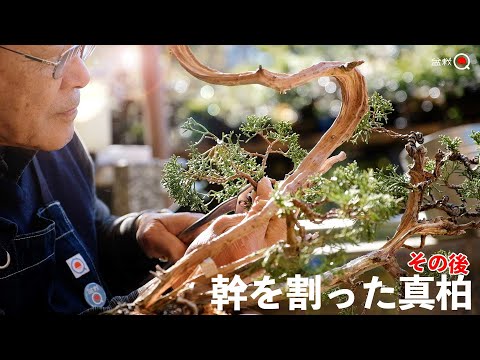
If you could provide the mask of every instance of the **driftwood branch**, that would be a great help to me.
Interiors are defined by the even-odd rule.
[[[260,84],[281,91],[286,91],[321,76],[334,76],[342,89],[342,110],[331,127],[322,137],[294,172],[283,181],[279,187],[281,195],[290,194],[300,188],[308,186],[307,178],[315,174],[323,174],[336,163],[345,159],[347,155],[342,152],[334,156],[330,156],[338,147],[350,138],[367,109],[368,100],[364,77],[355,69],[362,61],[346,63],[336,62],[323,62],[291,75],[271,72],[260,67],[257,71],[234,74],[226,74],[210,68],[200,63],[187,46],[173,46],[169,49],[186,70],[194,76],[209,83],[230,86],[252,84]],[[158,271],[155,278],[143,287],[137,300],[128,306],[129,313],[174,313],[178,311],[191,314],[199,313],[199,306],[208,309],[211,298],[210,278],[218,273],[228,277],[238,273],[245,283],[264,274],[265,270],[259,265],[265,256],[266,249],[262,249],[232,263],[217,268],[211,259],[240,239],[263,226],[277,213],[278,207],[271,198],[258,214],[245,219],[204,246],[200,247],[181,259],[167,271]],[[384,130],[375,129],[379,132],[407,141],[406,151],[413,160],[413,165],[409,171],[410,185],[411,190],[406,201],[406,209],[393,237],[381,248],[322,274],[322,293],[340,284],[352,284],[360,274],[382,265],[395,279],[405,274],[396,261],[395,254],[401,247],[407,247],[404,242],[413,236],[421,236],[421,248],[427,235],[460,235],[468,229],[480,228],[480,220],[458,225],[455,219],[439,217],[429,220],[419,220],[419,212],[430,207],[442,208],[449,215],[457,215],[447,204],[448,198],[422,206],[426,188],[439,177],[446,156],[440,151],[436,156],[436,165],[433,172],[424,171],[426,150],[422,145],[424,135],[413,132],[403,135]],[[458,155],[450,160],[463,163],[467,169],[477,162]],[[283,288],[285,284],[279,283],[270,288],[275,289]],[[246,306],[255,304],[255,300],[249,297]],[[286,297],[283,293],[273,300],[277,301]],[[244,295],[248,295],[253,291],[250,286]],[[175,284],[173,291],[166,291]],[[169,306],[174,310],[167,310]]]
[[[283,92],[305,84],[316,78],[323,76],[335,76],[339,68],[342,71],[348,72],[364,62],[362,61],[356,61],[344,63],[336,61],[321,62],[295,74],[289,74],[273,72],[267,70],[260,66],[258,70],[240,73],[224,73],[204,65],[198,61],[188,46],[184,45],[174,45],[169,48],[170,52],[175,56],[183,68],[195,77],[210,84],[233,86],[253,84],[258,84]]]
[[[314,174],[323,174],[336,163],[346,158],[346,153],[330,156],[339,146],[350,138],[367,109],[367,94],[364,77],[355,69],[362,61],[346,63],[336,62],[323,62],[291,75],[271,72],[260,67],[257,71],[234,74],[226,74],[210,68],[200,63],[187,46],[171,46],[170,51],[190,74],[206,82],[230,86],[252,84],[260,84],[283,92],[321,76],[334,76],[339,83],[342,91],[342,110],[329,130],[325,133],[299,166],[279,187],[281,194],[289,194],[301,187],[308,187],[307,178]],[[157,271],[155,278],[139,290],[140,295],[133,304],[126,305],[125,311],[132,314],[159,313],[199,313],[199,307],[203,307],[204,312],[211,311],[211,289],[210,278],[216,274],[221,274],[227,277],[237,274],[248,284],[251,279],[262,276],[265,271],[260,265],[268,249],[262,249],[232,263],[216,268],[211,259],[236,241],[261,227],[275,215],[278,209],[274,201],[270,199],[259,213],[241,222],[206,245],[195,250],[166,271]],[[378,129],[379,132],[407,141],[405,148],[413,161],[409,174],[411,190],[406,201],[406,209],[393,237],[381,248],[322,274],[322,293],[342,283],[351,284],[360,274],[382,265],[395,278],[406,274],[396,261],[395,254],[411,236],[421,236],[421,247],[427,235],[456,235],[464,233],[467,229],[480,228],[480,220],[459,225],[454,219],[440,217],[429,220],[419,220],[419,212],[427,207],[447,208],[446,200],[438,201],[432,198],[432,205],[422,205],[425,189],[439,177],[441,166],[445,160],[445,155],[440,152],[436,155],[436,169],[431,173],[424,170],[426,149],[422,146],[423,134],[413,132],[403,135]],[[467,167],[477,163],[458,156],[454,160],[462,163]],[[285,284],[279,283],[270,288],[275,289],[283,288]],[[249,297],[246,306],[255,304],[255,300]],[[166,290],[180,281],[171,293]],[[273,300],[277,301],[285,297],[283,293]],[[244,295],[248,295],[253,291],[250,286]],[[446,211],[450,216],[455,214]],[[175,310],[165,310],[170,307]]]
[[[187,71],[196,77],[210,83],[230,86],[250,84],[259,84],[270,87],[279,91],[285,91],[304,84],[321,76],[332,76],[336,78],[340,86],[342,94],[342,108],[340,113],[330,129],[325,133],[299,166],[280,186],[281,193],[285,194],[293,192],[303,185],[308,177],[315,174],[323,174],[331,168],[333,164],[346,158],[346,154],[342,152],[336,156],[330,157],[338,147],[350,138],[368,107],[368,97],[364,77],[354,68],[364,62],[356,61],[347,63],[337,62],[322,62],[292,75],[276,73],[261,68],[254,72],[235,74],[226,74],[210,68],[200,63],[191,52],[188,46],[171,46],[170,51]],[[275,215],[278,209],[274,201],[270,199],[264,207],[261,212],[247,219],[219,236],[208,244],[194,251],[180,260],[164,273],[155,278],[140,290],[140,295],[134,303],[136,311],[140,313],[148,313],[157,308],[156,304],[163,301],[172,294],[164,295],[165,291],[173,284],[194,272],[205,259],[213,257],[231,244],[261,227]]]
[[[322,274],[322,293],[340,284],[351,284],[360,274],[382,265],[395,279],[407,274],[397,263],[395,254],[401,247],[405,247],[405,241],[413,236],[419,235],[421,239],[420,247],[424,245],[424,240],[427,235],[461,235],[468,229],[480,229],[480,221],[473,221],[463,224],[458,224],[451,220],[440,217],[425,221],[418,221],[421,200],[423,196],[423,184],[430,182],[432,174],[424,171],[425,150],[422,145],[417,146],[414,142],[410,141],[406,146],[415,163],[409,173],[413,190],[409,195],[405,212],[395,234],[382,248],[355,259],[341,266]],[[208,304],[211,299],[211,292],[207,291],[197,296],[197,303],[202,304]],[[284,288],[287,284],[281,283],[270,287],[274,289]],[[256,301],[249,297],[245,306],[254,305]],[[274,302],[285,299],[285,293],[274,298]],[[441,175],[437,168],[433,173],[434,178]],[[254,290],[247,290],[244,295],[248,295]]]

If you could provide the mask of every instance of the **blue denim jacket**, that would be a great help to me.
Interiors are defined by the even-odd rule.
[[[0,312],[11,313],[49,312],[76,313],[86,310],[91,306],[84,299],[85,283],[91,281],[102,284],[108,297],[127,294],[141,285],[156,262],[146,257],[136,243],[134,223],[137,212],[120,217],[112,216],[106,205],[96,197],[94,184],[93,163],[76,134],[71,142],[61,149],[53,152],[34,151],[10,147],[0,147]],[[76,278],[67,260],[77,253],[87,260],[90,274]],[[40,181],[36,166],[40,167],[43,181]],[[48,193],[51,201],[48,205],[43,193]],[[65,247],[67,240],[74,243],[73,248]]]

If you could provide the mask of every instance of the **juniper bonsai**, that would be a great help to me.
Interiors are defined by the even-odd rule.
[[[396,260],[395,253],[402,247],[413,249],[404,242],[415,235],[420,237],[419,249],[423,248],[426,235],[458,235],[469,229],[480,228],[480,174],[478,156],[470,158],[459,152],[460,138],[441,137],[442,148],[428,158],[422,134],[417,132],[403,134],[384,128],[393,105],[378,94],[367,97],[364,78],[356,69],[360,61],[348,63],[332,62],[320,63],[293,75],[271,73],[261,67],[255,72],[239,74],[224,74],[203,66],[185,46],[174,46],[171,51],[191,74],[209,83],[231,85],[259,83],[283,92],[319,76],[334,76],[342,88],[343,105],[339,117],[309,153],[299,146],[298,136],[287,123],[273,123],[269,117],[249,116],[241,127],[240,134],[228,133],[218,137],[193,119],[187,120],[183,128],[199,135],[198,141],[190,146],[187,166],[181,166],[175,156],[165,165],[163,183],[173,199],[193,210],[206,211],[210,202],[231,197],[247,182],[254,186],[264,176],[269,154],[278,153],[292,160],[295,168],[283,179],[277,179],[272,195],[261,212],[184,257],[166,271],[157,266],[154,279],[140,290],[140,295],[133,304],[119,306],[109,313],[182,314],[217,313],[211,305],[211,277],[217,273],[230,278],[237,274],[248,284],[267,274],[277,281],[271,289],[283,289],[287,277],[297,274],[308,277],[321,274],[323,293],[342,285],[351,284],[364,272],[383,266],[396,280],[405,273]],[[412,165],[405,174],[392,165],[382,169],[360,169],[356,163],[336,164],[347,159],[344,152],[330,156],[345,141],[368,141],[371,134],[376,132],[403,141]],[[217,267],[212,258],[221,251],[228,251],[229,246],[275,216],[285,217],[288,229],[286,238],[270,247],[261,249],[229,264]],[[401,221],[395,232],[381,248],[350,261],[345,261],[342,244],[374,240],[377,226],[401,213]],[[354,225],[335,233],[308,234],[300,221],[306,219],[318,224],[333,218],[354,220]],[[326,259],[313,268],[309,265],[314,251],[327,245],[338,250],[329,253]],[[195,182],[202,180],[222,185],[224,189],[201,194],[196,191]],[[264,153],[251,153],[242,146],[254,137],[262,138],[265,145]],[[419,218],[419,212],[431,209],[440,210],[443,215],[428,220]],[[201,141],[212,141],[212,147],[202,153],[197,149]],[[446,188],[455,190],[459,199],[452,199],[442,194]],[[455,172],[462,175],[463,182],[456,183],[450,179]],[[470,137],[480,146],[480,132],[473,132]],[[475,199],[477,206],[468,206],[467,198]],[[245,306],[254,305],[256,301],[250,297]],[[285,292],[281,292],[274,300],[285,298]],[[253,291],[248,287],[246,295]],[[226,313],[232,310],[226,305]]]

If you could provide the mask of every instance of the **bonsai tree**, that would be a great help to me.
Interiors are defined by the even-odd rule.
[[[402,247],[413,249],[404,242],[414,236],[420,236],[420,244],[415,249],[422,249],[427,235],[459,235],[469,229],[480,228],[480,206],[472,209],[467,206],[466,198],[480,199],[480,172],[477,168],[479,157],[469,158],[459,152],[460,138],[441,137],[442,148],[428,158],[423,142],[423,134],[416,132],[402,134],[383,128],[392,109],[391,103],[375,93],[368,99],[364,78],[356,69],[362,62],[322,62],[293,75],[273,73],[260,67],[256,72],[225,74],[202,65],[186,46],[171,46],[171,52],[189,73],[206,82],[231,86],[258,83],[283,92],[321,76],[334,76],[342,89],[342,109],[334,123],[309,153],[300,147],[297,136],[288,123],[274,123],[267,117],[248,116],[239,134],[229,133],[218,137],[193,119],[188,119],[182,128],[198,134],[201,138],[190,146],[187,167],[182,167],[175,156],[165,165],[163,183],[171,196],[180,204],[195,210],[206,211],[211,200],[221,201],[235,195],[248,183],[255,189],[264,176],[269,154],[282,154],[293,162],[293,170],[282,179],[273,180],[274,188],[269,199],[260,211],[203,245],[193,249],[168,270],[157,267],[154,279],[140,289],[140,296],[131,304],[122,304],[108,313],[147,314],[203,314],[231,312],[233,304],[226,305],[221,312],[212,307],[212,277],[219,274],[230,279],[237,275],[247,286],[265,275],[276,280],[271,289],[283,289],[287,278],[299,274],[305,277],[322,276],[321,291],[325,293],[345,284],[352,284],[359,275],[377,267],[383,267],[396,279],[407,274],[397,263],[395,254]],[[367,141],[374,131],[403,141],[412,165],[403,175],[393,166],[377,170],[361,170],[355,162],[340,165],[347,157],[344,151],[332,156],[333,152],[346,141]],[[287,227],[286,238],[226,264],[218,263],[219,254],[234,251],[232,245],[271,220],[279,217],[285,219]],[[347,262],[340,244],[374,240],[377,226],[402,213],[400,224],[382,248]],[[307,233],[299,220],[306,219],[317,224],[333,218],[354,220],[354,224],[334,233]],[[263,153],[251,153],[242,146],[255,137],[262,138],[266,148]],[[194,184],[200,180],[222,185],[222,190],[199,194]],[[340,249],[312,262],[314,251],[327,245]],[[445,215],[426,220],[419,219],[419,212],[434,208],[440,210]],[[451,173],[462,171],[464,181],[459,184],[450,182]],[[444,188],[454,189],[458,196],[457,200],[441,195]],[[212,145],[207,151],[198,151],[202,141],[211,141]],[[471,138],[480,146],[480,132],[472,132]],[[276,292],[275,300],[287,297],[284,291]],[[244,306],[255,305],[257,301],[249,297]],[[246,199],[245,208],[251,206],[252,199]],[[245,294],[251,294],[253,289],[247,287]]]

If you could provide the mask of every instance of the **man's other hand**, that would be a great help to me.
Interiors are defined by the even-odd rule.
[[[137,219],[137,240],[140,246],[148,257],[153,258],[163,258],[169,261],[175,262],[183,256],[189,244],[204,230],[208,227],[208,223],[197,229],[187,236],[179,240],[178,236],[182,231],[203,216],[203,214],[186,212],[178,213],[166,213],[146,212]]]

